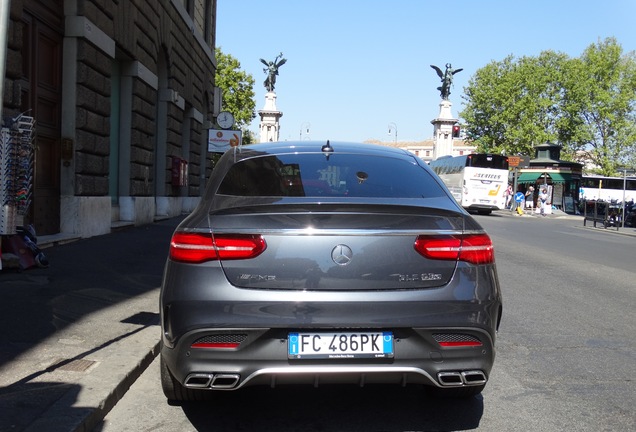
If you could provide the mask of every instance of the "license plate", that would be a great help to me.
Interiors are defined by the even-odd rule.
[[[393,336],[391,332],[340,332],[336,333],[288,333],[288,358],[293,359],[309,358],[340,359],[369,358],[393,358]]]

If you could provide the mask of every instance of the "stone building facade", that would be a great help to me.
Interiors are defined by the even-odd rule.
[[[190,211],[198,201],[211,168],[207,152],[207,132],[219,110],[220,95],[214,84],[216,64],[214,57],[216,10],[216,0],[10,0],[2,117],[14,118],[24,113],[35,118],[35,159],[31,205],[23,224],[33,223],[39,235],[63,234],[86,237],[107,233],[120,224],[142,224]]]
[[[435,149],[435,139],[429,139],[417,142],[413,141],[406,141],[390,142],[374,140],[368,140],[364,142],[399,148],[409,151],[429,164],[434,159]],[[457,156],[469,154],[476,152],[476,146],[470,144],[466,141],[462,139],[454,139],[452,143],[452,156]]]

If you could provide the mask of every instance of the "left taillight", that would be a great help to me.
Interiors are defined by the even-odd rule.
[[[170,245],[170,259],[177,261],[191,263],[200,263],[213,260],[230,260],[254,258],[263,252],[266,248],[265,240],[260,235],[228,234],[219,234],[215,235],[199,233],[177,232],[173,234]]]
[[[415,242],[414,247],[416,251],[425,257],[430,259],[463,261],[475,264],[485,264],[494,263],[494,250],[492,242],[489,236],[484,233],[479,234],[458,235],[440,236],[432,236],[422,235],[418,236]]]

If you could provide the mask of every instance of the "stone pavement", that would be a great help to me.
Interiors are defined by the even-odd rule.
[[[159,286],[172,232],[183,217],[177,217],[142,226],[120,229],[106,235],[83,239],[75,239],[62,236],[43,237],[37,240],[50,262],[49,268],[31,268],[20,272],[7,269],[0,271],[0,414],[0,432],[11,431],[91,431],[124,394],[128,388],[157,355],[160,336],[159,317]]]

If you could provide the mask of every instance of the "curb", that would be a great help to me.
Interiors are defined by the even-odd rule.
[[[133,337],[128,337],[104,349],[105,360],[100,361],[99,365],[76,383],[81,391],[69,391],[54,403],[40,416],[23,431],[25,432],[40,432],[44,430],[54,432],[92,432],[108,413],[125,394],[131,386],[151,364],[159,353],[159,343],[157,335],[157,325],[145,327]],[[150,339],[153,343],[149,344]]]

